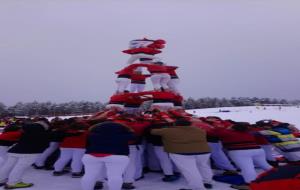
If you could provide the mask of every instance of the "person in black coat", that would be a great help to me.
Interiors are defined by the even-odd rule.
[[[85,168],[85,174],[82,179],[81,184],[83,190],[93,190],[99,175],[100,175],[103,170],[104,165],[107,171],[108,185],[109,190],[121,190],[123,180],[122,179],[122,175],[129,162],[129,156],[128,158],[129,151],[128,142],[135,139],[133,132],[126,126],[119,123],[113,122],[103,122],[105,123],[98,124],[91,128],[89,134],[87,138],[86,153],[82,160],[84,164]]]
[[[5,185],[5,189],[10,189],[31,187],[34,184],[30,183],[23,183],[22,178],[26,170],[34,163],[37,158],[49,145],[49,132],[48,134],[49,125],[46,120],[38,120],[37,122],[27,123],[22,126],[22,133],[19,141],[8,150],[8,157],[5,163],[0,169],[0,185]]]

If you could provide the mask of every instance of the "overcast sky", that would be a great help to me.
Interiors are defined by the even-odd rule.
[[[25,0],[0,0],[0,102],[11,105],[19,101],[43,101],[64,102],[73,100],[106,101],[116,88],[114,71],[121,69],[125,64],[129,56],[120,52],[127,48],[129,40],[144,37],[155,38],[164,38],[167,42],[167,46],[160,56],[167,64],[180,66],[178,71],[181,78],[180,89],[185,97],[238,97],[242,96],[253,97],[269,97],[293,99],[300,99],[300,0],[294,0]]]

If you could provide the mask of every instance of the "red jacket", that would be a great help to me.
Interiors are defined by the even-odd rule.
[[[122,94],[114,94],[114,95],[110,97],[109,104],[122,104],[122,105],[126,102],[128,98],[131,94],[132,93],[124,93]]]
[[[60,145],[61,148],[85,148],[86,146],[86,141],[88,133],[88,131],[86,130],[70,130],[66,132],[68,133],[66,134],[71,135],[66,137],[65,137],[61,144]],[[74,136],[70,136],[72,135],[74,135]]]
[[[178,76],[175,70],[179,67],[176,66],[165,66],[167,67],[167,71],[169,75],[170,75],[172,79],[178,78]]]
[[[130,141],[129,144],[139,144],[141,143],[140,139],[141,139],[144,132],[144,125],[140,125],[139,126],[140,122],[139,123],[134,115],[120,114],[122,115],[117,115],[113,118],[110,118],[113,122],[120,123],[125,126],[129,128],[135,135],[137,137],[134,141]]]
[[[132,93],[128,96],[127,97],[124,103],[125,108],[126,107],[132,107],[137,108],[141,106],[145,101],[151,100],[151,98],[149,97],[144,97],[142,96],[138,93]]]
[[[218,136],[223,144],[224,148],[225,148],[228,150],[238,150],[257,149],[261,147],[256,143],[256,140],[254,136],[249,132],[248,131],[244,132],[240,132],[235,130],[222,128],[215,128],[214,134]]]
[[[121,51],[124,53],[133,55],[134,54],[140,54],[140,53],[152,55],[158,54],[162,52],[162,51],[159,50],[154,48],[144,47],[140,47],[142,48],[129,49]]]
[[[176,119],[172,118],[171,115],[166,112],[160,111],[161,112],[156,112],[153,114],[152,115],[152,123],[156,124],[161,123],[174,123]]]
[[[136,121],[138,120],[131,121],[124,119],[117,119],[113,121],[116,122],[117,122],[122,124],[130,128],[134,133],[136,137],[136,140],[132,141],[129,142],[130,145],[136,144],[140,144],[142,143],[142,139],[145,133],[146,128],[150,125],[150,122],[142,121]]]
[[[4,132],[0,134],[0,141],[11,141],[15,142],[18,141],[22,134],[21,131],[7,131],[9,132]]]
[[[174,103],[172,102],[176,101],[176,96],[173,92],[161,91],[154,91],[151,93],[153,97],[153,103],[166,102],[170,102]]]
[[[168,73],[168,69],[165,65],[151,64],[144,64],[147,69],[151,74],[158,73]]]
[[[183,106],[183,100],[184,100],[182,96],[178,94],[174,94],[173,100],[174,106]]]
[[[128,66],[119,71],[115,72],[116,74],[124,76],[122,75],[125,75],[126,76],[127,74],[129,79],[130,77],[133,73],[136,68],[145,65],[143,64],[132,64]]]
[[[145,82],[146,78],[150,77],[150,75],[136,74],[132,73],[134,74],[131,74],[131,83],[138,84],[145,84]]]
[[[181,110],[175,109],[170,109],[172,110],[168,110],[168,113],[172,116],[170,117],[177,118],[186,118],[190,120],[192,118],[192,114],[190,114],[184,111],[184,109],[179,109]]]
[[[88,121],[99,120],[106,120],[106,118],[114,115],[117,114],[116,111],[112,110],[107,110],[99,112],[88,118]]]
[[[192,125],[193,126],[198,127],[204,130],[205,130],[208,135],[214,135],[214,128],[215,130],[214,126],[210,125],[209,124],[204,122],[199,119],[195,118],[193,118],[191,119]]]

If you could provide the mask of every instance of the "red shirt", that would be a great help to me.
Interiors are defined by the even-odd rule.
[[[65,137],[61,144],[60,145],[61,148],[85,148],[86,146],[86,141],[88,133],[88,131],[71,130],[70,130],[66,132],[71,134],[74,133],[80,133],[80,134],[75,136],[71,136]]]
[[[130,95],[130,93],[124,93],[122,94],[116,94],[110,97],[109,105],[110,104],[124,104],[127,100]]]
[[[175,70],[179,67],[176,66],[165,66],[167,67],[167,71],[168,73],[171,77],[172,78],[178,78],[178,76]]]
[[[225,148],[229,150],[238,150],[257,149],[261,147],[257,144],[255,137],[251,134],[247,131],[245,132],[240,132],[235,130],[222,128],[215,128],[215,130],[214,132],[220,139]]]
[[[147,77],[150,77],[150,75],[136,74],[132,73],[134,74],[131,74],[131,83],[138,84],[145,84],[145,81]]]
[[[162,52],[162,51],[159,50],[154,48],[144,47],[140,47],[142,48],[137,48],[124,50],[121,52],[129,54],[133,55],[131,54],[138,54],[142,53],[152,55],[158,54]]]
[[[128,79],[130,76],[131,75],[132,75],[134,71],[137,67],[144,65],[142,64],[133,64],[131,65],[130,65],[126,67],[121,70],[116,72],[116,74],[121,75],[129,75]]]
[[[173,92],[159,91],[154,91],[151,93],[153,97],[153,101],[156,102],[162,101],[162,102],[166,101],[164,102],[174,102],[175,99],[176,101],[176,96]]]

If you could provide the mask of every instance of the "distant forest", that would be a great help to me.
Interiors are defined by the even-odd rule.
[[[35,102],[25,103],[20,102],[12,106],[7,106],[0,102],[0,117],[11,116],[53,116],[74,115],[78,115],[89,114],[94,113],[100,111],[105,107],[105,103],[97,102],[80,101],[80,102],[73,101],[65,103],[41,102],[33,101]],[[271,99],[269,98],[256,98],[258,97],[250,98],[244,97],[226,99],[228,98],[214,98],[206,97],[197,99],[189,98],[184,101],[184,105],[185,109],[213,108],[218,107],[231,107],[244,106],[267,105],[300,105],[300,100]]]

